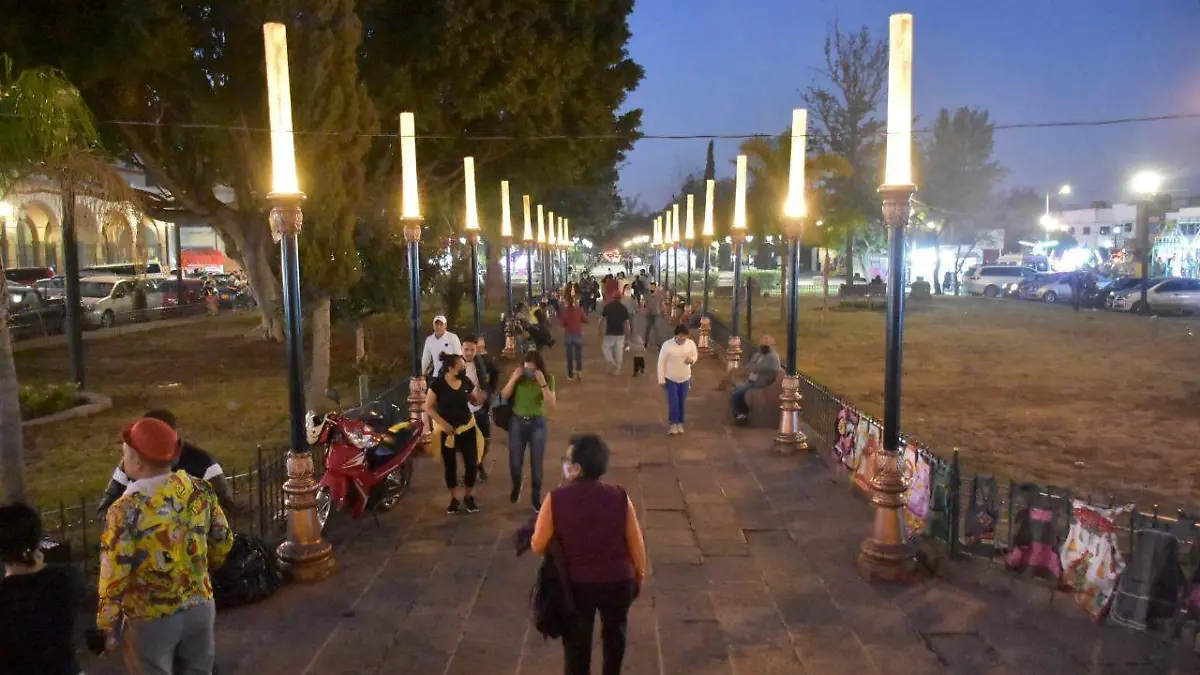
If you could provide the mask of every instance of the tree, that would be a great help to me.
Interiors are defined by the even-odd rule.
[[[23,177],[35,174],[47,174],[68,182],[87,178],[92,190],[102,189],[112,182],[111,169],[93,153],[99,141],[94,119],[76,89],[56,70],[44,68],[16,71],[7,56],[0,56],[0,199]],[[0,501],[29,501],[24,470],[24,453],[18,383],[8,323],[7,302],[0,302]],[[7,298],[5,276],[0,268],[0,297]]]
[[[1047,234],[1040,224],[1040,218],[1044,212],[1044,196],[1030,188],[1018,187],[999,194],[994,202],[992,219],[996,226],[1002,228],[1005,234],[1004,245],[1006,250],[1020,250],[1021,246],[1020,241],[1038,241],[1046,239]]]
[[[940,244],[944,240],[956,247],[954,278],[959,278],[964,259],[977,247],[983,231],[989,223],[988,212],[993,202],[996,185],[1004,174],[1004,169],[993,159],[994,141],[994,127],[986,110],[961,107],[952,114],[946,109],[941,109],[933,125],[932,139],[924,149],[921,177],[921,199],[933,213],[933,244],[939,252],[936,257],[934,281],[936,291],[941,293]]]
[[[874,40],[866,26],[854,33],[843,32],[836,21],[824,42],[825,69],[822,75],[826,82],[809,86],[803,96],[815,122],[815,134],[810,134],[814,146],[824,153],[841,157],[850,171],[831,180],[832,199],[823,210],[822,217],[830,239],[841,239],[845,252],[847,284],[853,282],[853,264],[856,244],[872,244],[881,238],[878,196],[876,192],[879,182],[885,124],[876,115],[883,97],[888,69],[888,51],[886,42]]]

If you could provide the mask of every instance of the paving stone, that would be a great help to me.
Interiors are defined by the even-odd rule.
[[[754,562],[744,557],[732,556],[715,556],[705,555],[703,559],[704,570],[709,581],[713,583],[744,582],[762,583],[762,576]]]
[[[643,526],[647,531],[662,530],[691,530],[692,526],[687,513],[681,510],[646,510],[646,518]]]
[[[680,546],[658,545],[647,543],[652,566],[661,563],[688,563],[698,565],[703,561],[699,548],[695,546]]]
[[[730,648],[732,668],[735,675],[806,675],[806,671],[794,652],[790,650],[754,646],[734,645]]]

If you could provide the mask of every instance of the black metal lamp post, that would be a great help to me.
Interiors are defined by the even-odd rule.
[[[779,446],[793,446],[801,450],[807,449],[807,441],[800,425],[801,401],[797,355],[798,341],[799,287],[799,271],[800,251],[804,220],[807,214],[805,199],[805,171],[807,111],[803,109],[795,109],[792,116],[791,159],[787,200],[784,206],[784,226],[787,242],[788,288],[784,290],[787,303],[787,337],[785,375],[781,384],[780,401],[781,417],[776,442]]]
[[[312,454],[307,442],[305,415],[302,326],[298,237],[303,221],[301,206],[304,196],[298,185],[292,127],[286,34],[285,25],[278,23],[267,23],[263,25],[272,148],[272,191],[267,197],[272,206],[269,219],[274,239],[281,244],[281,260],[286,331],[286,360],[288,376],[289,430],[290,443],[286,464],[287,478],[282,487],[287,511],[287,539],[277,548],[278,555],[291,569],[294,577],[301,581],[318,581],[328,577],[334,565],[331,545],[323,539],[317,509],[317,485]]]
[[[747,156],[738,154],[736,166],[735,189],[735,203],[733,221],[731,228],[731,236],[733,244],[734,266],[733,304],[731,326],[731,336],[727,344],[726,353],[727,369],[733,370],[739,367],[743,351],[739,330],[739,316],[741,305],[741,293],[743,248],[746,237],[746,184]]]
[[[512,257],[513,239],[509,185],[509,181],[501,181],[501,237],[504,245],[506,302],[504,316],[505,343],[500,356],[505,359],[511,359],[516,355],[517,330],[516,319],[513,312],[514,304],[512,285]],[[523,198],[523,209],[527,229],[529,221],[529,198],[526,194]]]
[[[908,484],[903,475],[900,462],[900,414],[904,310],[905,233],[910,211],[910,200],[915,188],[912,182],[911,94],[912,18],[911,14],[894,14],[890,20],[890,64],[888,98],[887,145],[885,184],[879,189],[883,199],[882,214],[889,231],[889,252],[887,325],[882,449],[875,455],[875,474],[871,482],[872,503],[875,507],[872,535],[862,543],[858,560],[859,573],[869,581],[906,581],[916,576],[915,550],[905,535],[903,516]]]
[[[478,214],[474,164],[473,157],[464,157],[465,213],[465,229],[469,242],[471,259],[470,264],[470,270],[472,277],[473,303],[473,331],[476,336],[480,335],[481,329],[481,302],[479,264],[479,244],[481,231]]]

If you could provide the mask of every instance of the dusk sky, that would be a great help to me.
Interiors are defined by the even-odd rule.
[[[644,134],[779,133],[790,123],[790,109],[803,105],[800,92],[821,75],[823,39],[835,19],[852,31],[864,25],[886,40],[889,14],[906,10],[914,15],[914,111],[925,127],[941,107],[985,107],[997,124],[1102,119],[1200,112],[1200,54],[1197,50],[1200,4],[1197,0],[1014,0],[966,3],[937,0],[638,0],[632,19],[631,56],[645,68],[646,76],[627,104],[644,109]],[[1040,190],[1069,182],[1074,188],[1073,202],[1128,200],[1127,178],[1137,168],[1159,168],[1167,177],[1165,188],[1177,197],[1200,195],[1200,120],[1194,119],[1096,127],[996,131],[997,159],[1011,172],[1004,183]],[[621,171],[621,190],[627,196],[639,196],[649,208],[660,208],[689,172],[702,171],[706,141],[640,140]],[[738,141],[717,141],[717,176],[730,175]]]

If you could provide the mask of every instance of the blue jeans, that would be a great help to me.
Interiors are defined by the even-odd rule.
[[[755,387],[753,382],[747,382],[738,386],[732,390],[730,397],[731,404],[734,414],[738,416],[744,416],[749,415],[750,411],[746,399],[746,394]]]
[[[540,507],[544,460],[547,437],[547,422],[545,417],[524,418],[516,415],[511,418],[508,440],[510,473],[514,494],[519,493],[526,450],[528,446],[530,453],[531,494],[534,507]]]
[[[668,403],[668,424],[683,424],[685,420],[685,406],[689,388],[689,382],[675,382],[667,379],[665,386]]]
[[[566,352],[567,373],[569,378],[576,372],[582,372],[583,368],[582,357],[583,336],[580,334],[565,334],[564,341]]]

